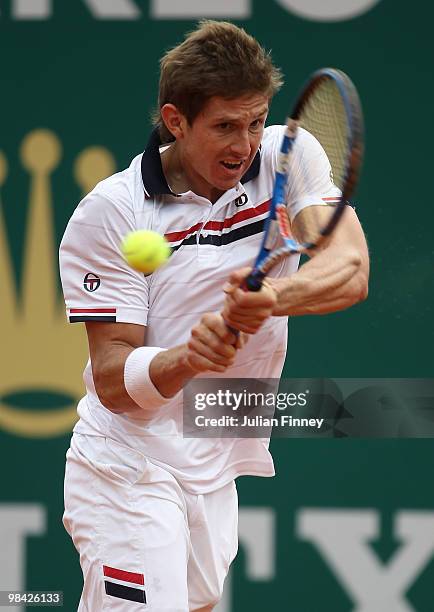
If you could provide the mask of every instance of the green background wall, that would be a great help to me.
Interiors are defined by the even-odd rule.
[[[56,279],[55,247],[82,192],[76,166],[77,158],[92,147],[103,147],[96,156],[121,169],[144,147],[150,129],[149,114],[155,102],[159,56],[194,26],[195,19],[152,19],[150,1],[135,0],[136,20],[97,19],[84,0],[52,1],[50,14],[45,19],[17,19],[14,0],[0,0],[0,189],[0,475],[0,577],[10,570],[6,548],[13,520],[6,510],[38,503],[46,518],[39,534],[27,536],[21,564],[25,589],[63,589],[66,610],[74,610],[80,594],[80,572],[76,555],[61,526],[63,462],[68,443],[68,415],[80,393],[85,344],[79,332],[64,331],[61,299],[50,286]],[[273,104],[269,122],[281,122],[306,74],[321,66],[336,66],[348,72],[359,88],[366,119],[367,154],[361,185],[357,195],[358,213],[366,231],[373,259],[369,301],[347,311],[323,317],[294,318],[290,323],[290,350],[284,372],[290,377],[433,377],[434,329],[432,163],[434,84],[433,9],[426,0],[382,0],[360,16],[342,21],[321,22],[300,18],[276,0],[244,2],[249,14],[238,22],[272,51],[275,62],[283,68],[287,83]],[[402,512],[419,513],[425,544],[434,534],[433,445],[431,440],[275,440],[272,444],[278,474],[275,479],[244,478],[238,482],[242,510],[265,508],[275,521],[270,567],[257,575],[249,566],[248,545],[242,547],[233,572],[224,610],[294,610],[304,612],[359,610],[365,612],[429,611],[433,609],[434,550],[426,553],[395,603],[358,605],[336,570],[312,543],[302,539],[298,522],[306,509],[341,511],[362,519],[367,509],[378,517],[377,537],[365,537],[377,562],[391,569],[403,542],[395,522]],[[20,147],[29,134],[43,127],[61,146],[58,163],[44,175],[30,170]],[[355,581],[361,568],[354,553],[347,561]],[[27,411],[37,416],[39,428],[26,427]],[[7,317],[7,306],[16,291],[15,317]],[[43,226],[30,216],[36,210],[47,215]],[[46,228],[30,240],[30,225]],[[0,579],[0,589],[14,588]],[[26,269],[34,284],[26,283]],[[216,0],[206,5],[225,6]],[[344,537],[336,528],[336,541]]]

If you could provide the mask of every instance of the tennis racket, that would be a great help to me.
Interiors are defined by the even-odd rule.
[[[340,220],[347,204],[354,192],[358,178],[363,156],[363,120],[361,106],[357,90],[348,76],[342,71],[332,68],[324,68],[314,73],[305,85],[298,98],[291,116],[287,119],[285,132],[281,146],[273,193],[268,216],[265,223],[263,239],[253,269],[243,282],[243,288],[252,291],[259,291],[265,277],[275,265],[290,254],[306,252],[319,247],[333,232]],[[330,215],[315,215],[322,206],[308,206],[309,214],[303,216],[303,238],[298,240],[292,235],[290,222],[287,211],[286,195],[291,153],[296,140],[299,127],[306,129],[319,141],[326,153],[331,165],[334,184],[340,189],[341,195],[333,199],[333,206],[329,206]],[[279,234],[281,238],[280,247],[273,250]]]

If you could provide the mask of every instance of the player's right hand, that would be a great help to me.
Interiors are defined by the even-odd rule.
[[[246,339],[245,334],[239,334],[238,337],[229,330],[221,314],[217,313],[206,313],[201,319],[199,323],[192,328],[191,334],[186,346],[187,353],[186,357],[188,365],[197,372],[203,372],[210,371],[224,373],[234,362],[237,350],[244,346]]]
[[[250,272],[252,268],[243,268],[232,273],[224,287],[225,299],[222,314],[228,326],[241,331],[247,334],[255,334],[269,317],[273,315],[274,311],[278,302],[278,293],[276,287],[268,282],[268,279],[264,279],[261,290],[256,292],[252,291],[247,291],[241,288],[242,283]]]

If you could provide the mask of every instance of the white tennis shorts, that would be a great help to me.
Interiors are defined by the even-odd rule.
[[[236,489],[234,481],[214,492],[203,495],[194,495],[186,492],[169,472],[151,463],[141,453],[107,438],[74,434],[68,451],[65,479],[65,503],[64,524],[79,554],[84,580],[84,585],[78,612],[186,612],[217,603],[221,597],[224,580],[237,551],[238,506]]]

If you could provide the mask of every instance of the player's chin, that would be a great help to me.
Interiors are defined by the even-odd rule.
[[[234,180],[232,181],[221,181],[215,182],[215,187],[220,190],[223,191],[227,191],[235,187],[236,187],[239,182],[239,180]]]
[[[214,181],[214,187],[220,191],[225,192],[237,187],[240,181],[240,179],[233,179],[235,180],[227,181],[221,181],[223,180],[218,181]]]

